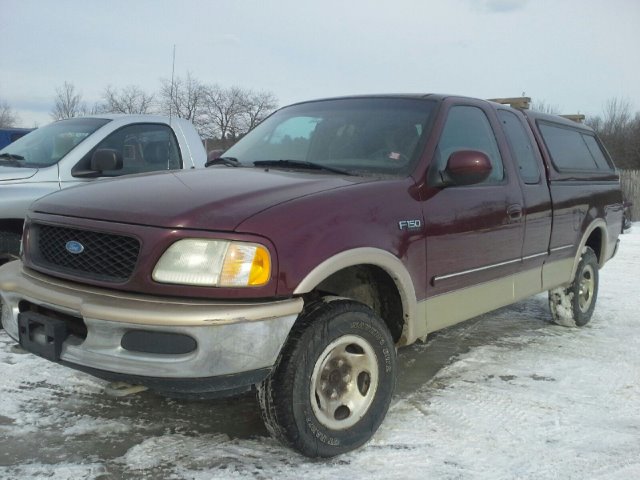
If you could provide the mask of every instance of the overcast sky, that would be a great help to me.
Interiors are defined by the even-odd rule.
[[[56,87],[68,81],[75,85],[89,105],[99,101],[106,86],[136,85],[151,93],[158,90],[161,79],[171,77],[172,48],[176,45],[175,75],[184,76],[187,71],[202,82],[272,91],[282,105],[305,99],[363,93],[451,93],[484,98],[526,95],[557,107],[563,113],[600,114],[606,100],[615,97],[628,99],[636,110],[640,109],[640,0],[317,0],[250,0],[108,0],[0,0],[0,101],[7,101],[20,116],[22,127],[48,123]]]

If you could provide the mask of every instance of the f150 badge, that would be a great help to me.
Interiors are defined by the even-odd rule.
[[[398,222],[399,229],[402,230],[406,230],[411,231],[420,230],[422,225],[421,220],[419,219],[414,219],[412,220],[402,220]]]

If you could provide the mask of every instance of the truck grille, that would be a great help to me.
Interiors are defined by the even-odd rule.
[[[139,241],[131,237],[84,230],[53,226],[41,224],[32,224],[31,229],[30,253],[33,263],[50,270],[82,277],[111,282],[125,282],[132,274],[137,260],[140,248]],[[69,251],[75,250],[76,254]]]

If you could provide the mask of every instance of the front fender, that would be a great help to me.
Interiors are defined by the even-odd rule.
[[[325,260],[310,271],[294,290],[294,294],[299,295],[311,292],[323,281],[335,273],[349,267],[361,265],[374,265],[388,273],[395,283],[401,298],[404,318],[403,343],[410,344],[415,340],[416,333],[415,325],[417,321],[417,301],[414,286],[410,274],[400,260],[389,252],[377,248],[363,247],[341,252]]]
[[[59,181],[53,181],[26,183],[16,183],[0,186],[2,193],[2,200],[0,203],[0,221],[6,219],[24,219],[30,205],[36,200],[44,196],[59,190]]]

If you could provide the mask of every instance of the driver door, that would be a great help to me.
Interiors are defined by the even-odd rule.
[[[454,104],[449,107],[435,153],[428,172],[428,194],[423,206],[426,230],[427,282],[426,318],[428,331],[439,329],[512,302],[514,297],[513,275],[517,272],[521,257],[524,231],[523,200],[517,177],[509,162],[503,161],[503,156],[495,135],[497,119],[494,112],[480,104]],[[493,171],[485,181],[472,185],[438,186],[437,180],[445,169],[449,155],[460,150],[475,150],[484,152],[490,159]]]

